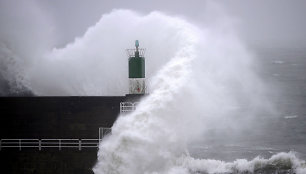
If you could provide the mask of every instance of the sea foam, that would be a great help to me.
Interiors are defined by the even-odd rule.
[[[240,173],[247,172],[254,173],[262,170],[267,171],[271,165],[275,165],[275,171],[281,168],[302,174],[304,170],[304,162],[297,159],[293,153],[281,153],[273,156],[269,159],[256,158],[251,161],[240,159],[233,162],[226,162],[210,159],[194,159],[189,154],[187,145],[199,138],[204,138],[201,133],[213,129],[220,129],[229,135],[238,133],[246,127],[251,128],[251,120],[259,108],[266,111],[267,102],[263,96],[264,92],[262,84],[252,69],[252,57],[246,50],[234,34],[215,33],[211,28],[201,29],[179,18],[171,17],[159,12],[154,12],[140,18],[139,24],[147,23],[147,21],[155,21],[157,26],[161,22],[176,39],[177,48],[168,60],[154,75],[150,81],[150,94],[142,100],[135,111],[127,115],[120,115],[112,128],[112,133],[100,143],[97,163],[93,170],[97,174],[141,174],[145,173],[164,174],[179,173],[183,174],[196,173]],[[109,15],[127,15],[125,11],[115,11]],[[130,14],[135,16],[129,18],[139,18],[139,14]],[[165,50],[160,48],[159,53]]]

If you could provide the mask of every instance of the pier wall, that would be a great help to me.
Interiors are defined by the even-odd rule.
[[[120,102],[125,101],[129,98],[134,97],[122,96],[107,97],[0,97],[0,138],[3,139],[91,139],[98,139],[99,133],[99,127],[111,127],[119,114],[120,110]],[[97,148],[83,148],[81,151],[76,148],[64,148],[60,150],[57,148],[42,148],[40,152],[37,148],[23,148],[20,152],[18,148],[1,148],[0,154],[1,164],[1,173],[25,173],[30,174],[35,173],[65,174],[92,173],[91,169],[95,164],[97,157]]]

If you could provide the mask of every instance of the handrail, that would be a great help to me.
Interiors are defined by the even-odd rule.
[[[127,56],[130,58],[132,57],[136,57],[135,56],[136,49],[126,49]],[[144,57],[146,50],[145,48],[138,48],[138,52],[140,57],[144,58]]]
[[[3,140],[8,141],[13,140],[17,140],[15,139],[0,139]],[[21,140],[40,140],[38,139],[18,139]]]
[[[120,113],[126,112],[130,112],[136,110],[136,106],[137,106],[139,102],[120,102]]]
[[[0,151],[4,148],[19,148],[19,150],[22,150],[22,148],[37,148],[40,150],[43,148],[57,148],[60,150],[63,148],[77,148],[82,151],[82,148],[98,148],[99,144],[99,139],[1,139],[0,142]]]
[[[99,142],[101,142],[104,137],[108,134],[111,133],[111,128],[100,127],[99,130]]]
[[[107,134],[111,133],[111,128],[101,127],[99,129],[99,135],[98,139],[74,139],[70,138],[66,139],[18,139],[0,139],[0,151],[4,148],[19,148],[20,152],[23,148],[37,148],[42,151],[42,148],[57,148],[60,150],[63,148],[77,148],[82,151],[82,148],[98,148],[99,144],[102,140]]]

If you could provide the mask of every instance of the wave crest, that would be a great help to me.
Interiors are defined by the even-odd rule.
[[[188,169],[191,174],[247,174],[270,174],[274,173],[283,174],[304,174],[306,171],[306,162],[297,158],[294,152],[284,153],[286,152],[282,152],[272,156],[272,157],[268,159],[260,158],[262,157],[257,157],[250,161],[248,161],[245,159],[238,159],[233,162],[226,162],[218,160],[206,159],[195,159],[191,157],[183,157],[178,161],[179,165],[184,167]]]

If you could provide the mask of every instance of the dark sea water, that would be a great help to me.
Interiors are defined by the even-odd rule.
[[[302,160],[306,160],[306,48],[257,48],[255,51],[257,64],[255,68],[258,73],[268,88],[267,98],[272,102],[275,110],[274,114],[258,115],[258,120],[254,120],[254,124],[263,125],[257,129],[264,129],[258,134],[251,132],[258,132],[257,130],[246,132],[240,135],[247,134],[251,135],[241,138],[232,137],[232,139],[224,138],[217,136],[212,136],[207,140],[191,145],[190,150],[191,155],[197,158],[213,159],[232,162],[238,159],[244,159],[251,160],[259,156],[268,159],[272,156],[284,152],[293,152],[298,159]],[[256,171],[259,173],[296,173],[289,169],[270,169],[268,168]]]
[[[289,151],[296,151],[301,159],[306,159],[306,48],[293,48],[289,49],[281,48],[267,48],[258,50],[258,58],[262,67],[261,76],[270,87],[274,93],[270,97],[277,110],[277,115],[272,118],[267,118],[271,124],[266,136],[266,141],[261,143],[266,147],[274,150],[270,152]]]

